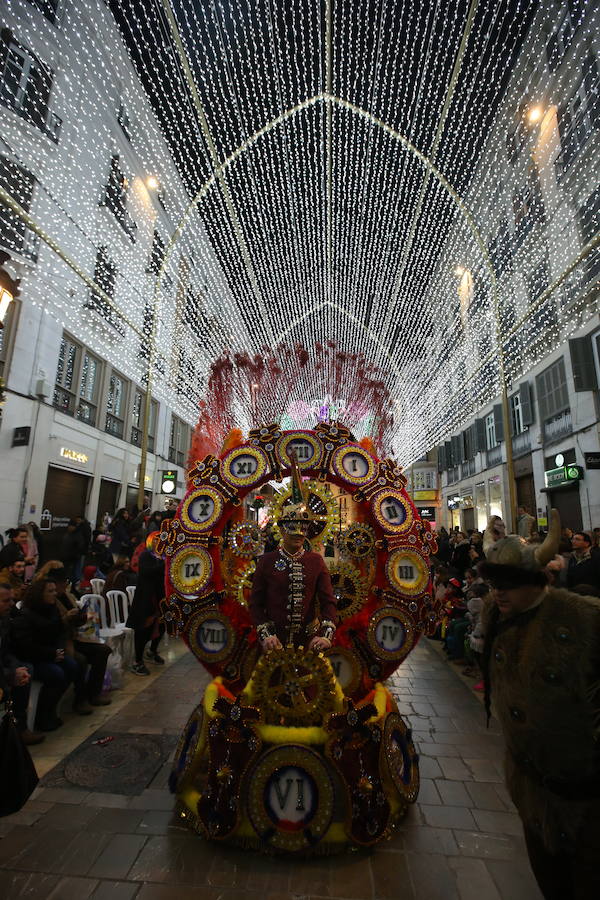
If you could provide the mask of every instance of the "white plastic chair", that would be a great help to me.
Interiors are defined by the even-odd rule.
[[[43,682],[33,679],[30,684],[30,688],[27,712],[27,728],[31,731],[35,731],[35,722],[40,692],[43,686]]]
[[[98,595],[102,595],[105,583],[105,579],[95,578],[90,580],[91,587],[94,594]]]
[[[120,650],[124,666],[128,666],[133,662],[135,653],[134,640],[134,631],[125,624],[128,618],[129,606],[128,596],[125,592],[118,590],[112,590],[107,592],[106,596],[109,606],[112,625],[113,628],[121,638],[121,643]]]
[[[131,607],[135,595],[136,587],[135,585],[131,585],[126,587],[126,591],[128,596],[129,607]]]

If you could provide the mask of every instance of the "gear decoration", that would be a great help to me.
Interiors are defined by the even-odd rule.
[[[411,548],[393,550],[389,555],[386,564],[386,576],[390,585],[401,594],[415,597],[424,591],[430,578],[429,568],[424,558]]]
[[[260,555],[264,552],[264,540],[260,531],[256,523],[245,520],[237,524],[231,529],[228,541],[228,545],[234,554],[238,557],[248,559]]]
[[[312,532],[307,536],[312,544],[321,542],[327,543],[333,533],[337,508],[335,498],[327,485],[312,479],[304,482],[307,496],[307,503],[313,515]],[[282,536],[277,521],[287,504],[291,502],[292,490],[291,486],[278,493],[272,502],[271,507],[271,513],[273,520],[273,535],[279,541]]]
[[[335,596],[337,601],[337,608],[340,622],[357,614],[362,608],[367,595],[367,584],[358,569],[348,562],[334,562],[329,567],[329,571]]]
[[[432,595],[427,561],[435,544],[428,523],[422,523],[405,490],[406,480],[393,460],[379,459],[340,423],[319,423],[314,430],[282,431],[277,422],[256,427],[231,449],[195,462],[189,473],[189,488],[176,514],[162,525],[157,548],[166,561],[166,596],[159,606],[170,634],[180,634],[213,678],[182,736],[171,781],[181,818],[206,837],[265,851],[309,855],[338,851],[349,845],[370,846],[385,838],[418,792],[418,762],[409,735],[382,680],[392,674],[423,633],[432,633],[439,619],[439,603]],[[343,560],[332,565],[333,586],[339,596],[339,620],[333,646],[321,655],[298,647],[262,655],[247,605],[257,556],[262,549],[256,523],[242,520],[242,506],[249,493],[270,482],[291,476],[294,456],[318,527],[309,535],[313,542],[327,541],[335,527],[338,508],[329,483],[352,494],[351,520],[339,540]],[[291,489],[276,498],[275,513],[289,501]]]
[[[274,650],[261,657],[255,670],[252,681],[257,704],[264,712],[266,721],[274,724],[297,725],[310,725],[322,719],[323,715],[332,710],[335,687],[335,678],[332,668],[322,655],[299,649],[288,648],[284,650]]]
[[[413,623],[406,612],[393,607],[386,607],[381,609],[371,617],[367,631],[367,640],[370,649],[375,656],[387,662],[399,663],[411,650],[415,640],[415,631]]]
[[[382,771],[387,773],[402,799],[408,803],[414,803],[418,795],[420,779],[418,765],[418,757],[412,739],[411,732],[397,712],[391,712],[386,718],[384,727],[380,761]]]
[[[250,775],[248,797],[248,816],[259,840],[277,850],[296,852],[308,849],[323,837],[330,827],[334,809],[334,788],[331,774],[320,755],[303,746],[290,744],[286,746],[272,748],[262,755]]]
[[[375,534],[372,527],[366,523],[354,522],[345,528],[341,533],[338,541],[340,552],[345,556],[350,556],[356,559],[364,559],[370,557],[374,553],[376,543]]]

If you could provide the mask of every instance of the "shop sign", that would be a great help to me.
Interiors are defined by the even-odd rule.
[[[66,459],[80,463],[85,464],[89,461],[89,457],[85,453],[78,451],[72,449],[67,447],[60,447],[60,456]]]
[[[600,469],[600,452],[584,452],[585,467],[588,469]]]
[[[21,427],[17,427],[13,429],[12,447],[27,446],[29,445],[31,426],[23,426]]]
[[[453,510],[458,509],[460,505],[461,497],[459,496],[456,496],[447,498],[447,503],[448,509]]]
[[[425,508],[417,508],[417,511],[422,519],[431,520],[435,518],[436,509],[431,507]]]
[[[413,500],[427,501],[436,500],[437,498],[437,491],[433,490],[415,490],[413,494]]]
[[[568,465],[545,471],[546,487],[552,489],[571,482],[575,482],[583,478],[583,468],[577,465]]]
[[[45,509],[42,513],[40,519],[40,527],[39,525],[41,531],[47,531],[51,529],[53,524],[52,520],[52,516],[49,510]]]

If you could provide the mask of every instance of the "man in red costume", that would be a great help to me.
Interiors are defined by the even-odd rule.
[[[317,553],[304,550],[304,541],[310,530],[310,517],[304,504],[288,504],[278,524],[283,536],[279,549],[258,558],[249,605],[251,615],[263,652],[288,646],[303,646],[318,652],[330,647],[335,633],[337,617],[336,602],[329,573],[322,557]]]

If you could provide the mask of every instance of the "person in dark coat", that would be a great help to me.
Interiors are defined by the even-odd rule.
[[[33,677],[43,683],[38,703],[36,726],[40,731],[52,731],[63,724],[56,711],[57,703],[72,682],[75,690],[74,711],[82,715],[90,714],[92,710],[86,700],[85,670],[76,660],[65,652],[68,637],[66,627],[57,602],[57,591],[55,582],[45,579],[33,583],[27,590],[20,613],[14,620],[12,626],[14,650],[19,658],[33,665]]]
[[[13,593],[10,584],[0,581],[0,702],[6,702],[10,697],[13,707],[13,714],[25,745],[33,745],[41,743],[46,737],[42,734],[31,731],[27,726],[27,713],[32,673],[32,666],[23,664],[14,653],[12,645],[11,625],[13,606]]]
[[[28,557],[27,552],[29,537],[26,526],[19,526],[18,528],[10,529],[7,533],[9,537],[9,542],[4,546],[0,552],[0,569],[6,568],[14,564],[14,562],[23,560],[27,564],[34,564],[34,559]]]
[[[109,526],[109,530],[111,537],[109,549],[115,560],[117,556],[124,555],[131,556],[133,545],[132,537],[140,526],[143,520],[145,510],[133,519],[126,508],[120,508]]]
[[[146,549],[139,557],[138,579],[133,601],[126,625],[134,630],[135,661],[131,668],[135,675],[149,675],[150,673],[144,662],[144,649],[150,640],[150,646],[145,658],[160,665],[164,664],[164,659],[158,654],[158,646],[165,629],[164,623],[159,623],[159,605],[165,594],[165,568],[163,560],[155,555],[152,549]],[[152,547],[153,539],[149,536],[149,542]]]
[[[578,593],[588,594],[587,586],[592,586],[596,592],[600,590],[600,551],[593,548],[591,536],[584,532],[575,532],[572,537],[573,552],[569,558],[566,575],[566,582],[569,589]],[[581,585],[586,590],[578,590]]]
[[[83,555],[85,551],[85,539],[75,519],[70,519],[65,533],[62,538],[59,555],[68,574],[68,578],[72,583],[79,580],[82,569],[80,568]]]

